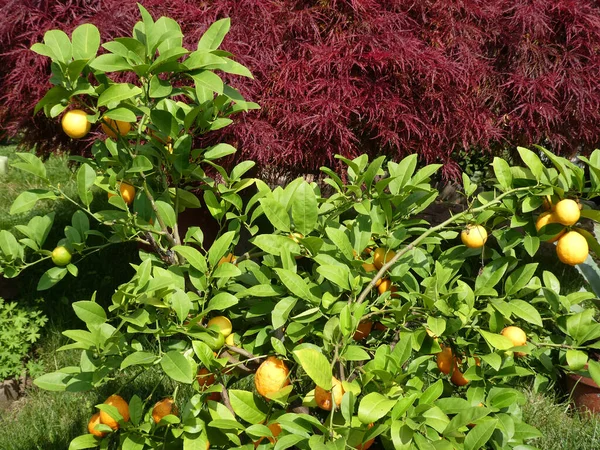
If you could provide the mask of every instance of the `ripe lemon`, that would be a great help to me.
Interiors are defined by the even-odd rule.
[[[362,268],[367,272],[372,272],[377,270],[376,266],[374,264],[368,263],[364,263],[363,265],[362,263]]]
[[[381,295],[385,292],[390,291],[393,293],[398,291],[397,287],[392,285],[392,283],[390,279],[382,279],[380,284],[376,284],[379,294]],[[392,297],[397,297],[397,295],[392,294]]]
[[[436,361],[438,369],[443,373],[447,375],[450,373],[454,363],[454,359],[452,349],[449,347],[444,347],[442,352],[437,353],[436,357]]]
[[[570,226],[576,224],[580,217],[580,211],[579,206],[577,202],[571,199],[565,199],[558,202],[555,206],[554,210],[554,214],[558,222],[566,226]]]
[[[95,429],[96,425],[100,424],[100,413],[97,413],[93,414],[88,423],[88,432],[93,435],[100,438],[104,437],[107,433]]]
[[[509,326],[502,330],[501,334],[511,340],[514,346],[522,346],[526,344],[527,340],[526,334],[521,328],[514,326]]]
[[[60,246],[55,248],[52,252],[52,256],[51,257],[54,264],[58,266],[64,266],[68,265],[71,261],[72,257],[71,253],[63,246]]]
[[[255,386],[258,393],[263,396],[266,397],[279,391],[286,386],[290,384],[290,380],[288,378],[289,370],[284,361],[281,360],[273,356],[269,356],[259,367],[255,375]]]
[[[278,435],[280,434],[282,430],[280,425],[277,423],[273,423],[268,425],[268,427],[271,432],[273,436],[274,437],[267,437],[267,438],[271,444],[275,444],[277,440]],[[254,442],[254,447],[257,448],[260,444],[264,437],[261,437],[259,440]]]
[[[203,367],[198,371],[197,378],[200,387],[210,386],[210,385],[214,384],[215,380],[215,375],[209,372],[208,368]]]
[[[357,341],[365,339],[370,333],[373,326],[373,323],[370,321],[366,321],[359,323],[359,324],[356,331],[353,336],[353,339]]]
[[[374,325],[374,329],[380,331],[384,332],[385,331],[389,328],[380,322],[376,322]]]
[[[218,316],[209,320],[208,327],[214,326],[218,327],[219,330],[224,337],[228,337],[232,332],[232,323],[227,317],[223,316]]]
[[[113,139],[117,139],[117,131],[120,136],[124,136],[128,134],[131,129],[131,123],[122,121],[105,118],[102,122],[101,127],[104,133]]]
[[[164,398],[155,404],[152,410],[152,417],[155,423],[159,423],[165,416],[170,415],[178,415],[178,409],[174,402],[173,398]]]
[[[66,112],[61,120],[61,124],[64,132],[70,137],[74,139],[78,139],[84,137],[91,130],[91,125],[87,118],[87,114],[81,110],[76,109]]]
[[[110,405],[115,407],[123,418],[124,422],[128,422],[130,418],[129,410],[129,406],[127,402],[119,395],[114,394],[107,398],[104,404]],[[99,416],[101,423],[106,425],[110,427],[114,430],[119,428],[118,422],[107,413],[103,411],[100,411]]]
[[[460,370],[458,366],[458,360],[455,359],[455,361],[451,378],[451,382],[457,386],[464,386],[469,383],[469,380],[465,378],[463,374]]]
[[[227,255],[222,257],[219,261],[217,265],[219,266],[225,263],[231,263],[236,259],[232,252],[227,254]]]
[[[374,252],[373,260],[373,264],[378,271],[383,265],[391,260],[396,254],[393,250],[389,250],[382,247],[378,247]]]
[[[555,207],[550,196],[548,195],[544,198],[543,203],[543,209],[546,211],[554,211]]]
[[[561,237],[558,241],[556,248],[557,255],[560,261],[566,264],[573,265],[573,266],[584,262],[588,256],[589,250],[588,244],[585,238],[580,234],[575,231],[569,231]]]
[[[484,227],[480,225],[468,225],[461,233],[461,240],[466,247],[473,248],[480,248],[486,243],[488,235]]]
[[[120,185],[119,189],[121,196],[127,205],[129,205],[133,202],[135,195],[135,187],[127,183],[123,182]]]
[[[536,231],[539,232],[541,228],[551,223],[560,223],[557,218],[554,212],[546,211],[548,212],[541,213],[536,222]],[[565,230],[563,230],[554,237],[547,240],[546,242],[554,242],[560,238],[564,234]]]
[[[357,450],[366,450],[370,448],[374,442],[375,440],[375,438],[373,438],[361,444],[359,444],[354,448]],[[372,428],[374,424],[372,423],[371,422],[368,426],[368,429]]]
[[[231,333],[226,337],[225,342],[227,345],[234,346],[235,344],[235,340],[234,342],[235,337],[235,333]]]
[[[320,408],[327,411],[331,411],[333,403],[332,402],[332,395],[337,409],[341,405],[342,399],[344,392],[341,382],[336,378],[332,376],[332,387],[331,391],[327,391],[323,389],[318,386],[315,389],[314,397],[317,404]]]

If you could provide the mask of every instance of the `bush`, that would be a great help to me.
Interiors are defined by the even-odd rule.
[[[554,0],[530,4],[515,0],[467,2],[449,1],[351,1],[244,1],[148,0],[143,4],[155,12],[169,15],[180,21],[189,46],[213,20],[230,16],[234,25],[225,45],[254,73],[255,80],[240,87],[243,94],[262,105],[262,111],[247,115],[216,138],[240,146],[239,159],[250,158],[264,166],[275,165],[292,173],[315,172],[321,165],[334,166],[337,152],[349,158],[362,154],[399,156],[417,152],[425,162],[444,162],[443,174],[456,179],[461,174],[452,154],[491,151],[510,142],[520,145],[543,143],[568,156],[577,150],[592,150],[600,138],[600,95],[594,76],[600,69],[596,52],[600,42],[600,9],[586,0]],[[92,23],[102,28],[106,40],[124,34],[134,23],[136,1],[105,0],[91,7],[89,1],[45,2],[10,0],[0,11],[12,20],[0,24],[0,38],[7,62],[0,71],[1,122],[14,134],[23,130],[26,144],[37,144],[43,153],[62,145],[80,153],[93,141],[70,141],[53,122],[31,112],[47,88],[48,62],[26,50],[58,22],[69,32],[82,23]]]
[[[73,310],[86,327],[63,332],[72,342],[62,348],[81,350],[80,362],[38,377],[34,383],[46,390],[75,392],[98,389],[117,381],[121,386],[91,413],[89,432],[72,440],[70,448],[291,448],[368,448],[375,441],[384,448],[523,448],[540,434],[522,420],[523,393],[513,387],[525,376],[541,391],[559,376],[558,368],[584,373],[600,382],[600,363],[594,359],[600,326],[586,302],[595,296],[588,292],[565,292],[560,280],[548,270],[536,275],[538,250],[557,237],[558,245],[550,247],[560,260],[574,266],[600,250],[597,240],[578,224],[581,218],[600,221],[600,214],[577,203],[600,193],[600,150],[581,160],[589,172],[541,147],[536,149],[551,165],[545,168],[537,152],[518,147],[521,167],[494,157],[490,190],[476,184],[467,174],[461,178],[467,208],[433,226],[419,216],[439,195],[430,182],[440,163],[417,168],[417,154],[397,162],[363,155],[351,160],[338,155],[344,172],[322,168],[333,194],[324,197],[318,185],[300,178],[275,190],[259,179],[244,178],[254,163],[246,160],[227,171],[217,162],[236,150],[226,143],[193,148],[192,139],[223,128],[236,113],[253,108],[215,72],[249,76],[248,70],[219,48],[230,26],[226,18],[211,25],[191,52],[184,48],[179,24],[167,17],[155,19],[140,5],[142,20],[134,25],[132,36],[106,43],[110,53],[98,56],[99,31],[91,25],[80,26],[69,36],[56,29],[31,48],[54,61],[53,87],[37,107],[55,120],[60,115],[66,134],[83,136],[92,122],[105,124],[103,136],[93,142],[91,158],[79,158],[77,197],[69,200],[79,207],[53,253],[43,248],[52,223],[51,216],[36,217],[16,233],[0,230],[0,266],[9,277],[40,261],[55,263],[40,278],[38,289],[48,289],[79,273],[80,261],[102,248],[138,241],[146,246],[131,278],[117,288],[106,307],[97,297],[73,303]],[[17,167],[39,178],[45,187],[21,193],[10,210],[22,213],[35,207],[36,200],[68,197],[49,181],[39,158],[21,153]],[[208,210],[219,225],[217,239],[208,243],[198,225],[180,234],[178,213],[200,205],[190,189],[199,189]],[[148,395],[128,393],[127,386],[144,374],[162,374]],[[98,212],[91,203],[94,184],[107,192],[110,204]],[[154,393],[164,377],[175,385],[166,403]],[[137,84],[116,80],[114,72],[123,72]],[[251,185],[257,189],[250,198],[242,199],[242,192]],[[72,113],[83,106],[90,114]]]
[[[34,344],[40,336],[40,331],[47,321],[47,318],[37,308],[25,307],[16,302],[6,302],[0,297],[0,381],[10,378],[22,376],[26,369],[26,359],[33,343]],[[39,375],[39,373],[34,373],[34,375]]]

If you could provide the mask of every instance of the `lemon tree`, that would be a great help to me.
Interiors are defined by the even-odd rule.
[[[558,236],[556,257],[575,265],[600,249],[593,235],[580,226],[581,220],[600,220],[600,214],[580,201],[600,194],[600,151],[581,159],[587,171],[544,149],[517,148],[521,161],[493,160],[488,184],[479,186],[463,174],[464,211],[429,224],[422,214],[439,196],[430,181],[440,165],[419,166],[417,154],[394,161],[362,155],[352,160],[339,156],[343,173],[322,167],[329,192],[301,178],[274,189],[259,179],[243,178],[254,163],[246,161],[226,171],[217,161],[236,151],[225,143],[205,147],[195,138],[231,124],[234,114],[258,108],[224,80],[252,74],[220,47],[230,25],[226,18],[211,25],[192,51],[185,48],[179,24],[166,17],[155,19],[140,5],[141,18],[130,36],[103,43],[104,53],[98,56],[101,35],[93,25],[82,25],[69,36],[55,29],[31,49],[53,60],[53,86],[35,109],[54,119],[75,109],[85,110],[86,121],[100,128],[110,120],[131,124],[124,134],[118,126],[94,143],[91,158],[78,158],[78,198],[68,199],[79,206],[60,243],[46,243],[53,216],[35,217],[26,225],[0,232],[0,267],[7,278],[52,257],[49,247],[67,247],[72,258],[46,271],[37,288],[48,289],[68,276],[86,276],[76,270],[79,259],[106,246],[132,241],[146,244],[134,266],[136,274],[110,297],[73,302],[81,327],[64,333],[73,341],[63,348],[81,350],[80,364],[40,376],[34,383],[43,389],[72,392],[94,389],[112,380],[122,384],[148,370],[157,371],[177,384],[190,386],[185,397],[178,388],[169,399],[112,396],[91,410],[87,431],[71,441],[71,449],[95,448],[348,449],[533,449],[539,432],[521,420],[524,395],[514,385],[522,379],[532,379],[535,389],[547,389],[563,369],[583,373],[600,382],[600,364],[591,357],[600,337],[600,325],[590,304],[594,293],[562,291],[560,280],[535,261],[540,249]],[[22,153],[14,166],[46,181],[47,188],[23,192],[10,209],[14,213],[29,211],[40,200],[68,197],[59,187],[51,185],[39,158]],[[180,233],[178,217],[183,210],[202,206],[221,230],[213,241],[197,226]],[[90,209],[94,190],[110,195],[109,208],[99,211]],[[546,207],[552,220],[540,221]]]

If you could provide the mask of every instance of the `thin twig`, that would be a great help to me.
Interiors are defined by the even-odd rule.
[[[224,405],[229,409],[234,416],[235,416],[235,412],[231,405],[229,396],[225,385],[221,382],[222,383],[219,383],[222,389],[222,390],[221,394]]]

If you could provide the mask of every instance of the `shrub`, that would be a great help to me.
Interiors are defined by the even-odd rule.
[[[275,165],[292,173],[317,171],[320,165],[336,166],[335,153],[350,158],[364,152],[396,157],[417,152],[425,162],[444,162],[443,174],[456,179],[461,174],[451,155],[465,151],[475,154],[505,146],[507,142],[525,145],[542,142],[563,154],[592,150],[600,138],[600,92],[594,77],[600,68],[596,54],[600,41],[600,8],[586,0],[553,0],[532,4],[515,0],[451,1],[299,1],[236,1],[148,0],[143,4],[158,13],[167,13],[181,22],[189,44],[216,18],[231,17],[234,25],[226,42],[228,50],[241,55],[241,62],[251,69],[256,79],[242,86],[242,93],[262,105],[262,111],[247,115],[216,138],[240,146],[239,159],[250,158],[262,165]],[[25,141],[45,152],[62,145],[80,153],[93,141],[70,142],[54,122],[32,114],[32,108],[46,90],[47,62],[26,49],[58,22],[69,32],[85,21],[101,27],[108,40],[123,34],[133,25],[135,1],[106,0],[92,5],[88,1],[42,2],[11,0],[0,10],[11,19],[0,24],[0,38],[6,63],[0,71],[0,98],[4,106],[0,120],[13,134],[23,130]]]
[[[63,332],[73,341],[63,349],[81,349],[80,363],[38,377],[34,382],[43,389],[74,392],[95,389],[117,380],[123,387],[90,412],[89,432],[74,439],[70,448],[291,448],[366,448],[375,442],[384,448],[523,448],[540,433],[522,421],[523,393],[513,387],[523,377],[534,377],[538,391],[557,378],[559,367],[588,374],[600,382],[600,363],[592,357],[600,332],[593,310],[584,305],[595,296],[588,292],[565,293],[558,278],[547,270],[536,276],[538,264],[532,260],[544,242],[561,235],[556,256],[573,264],[587,256],[589,247],[598,255],[600,246],[591,234],[577,225],[580,217],[600,221],[598,211],[579,208],[573,199],[596,197],[600,191],[600,151],[580,160],[589,167],[589,175],[570,161],[539,147],[552,166],[545,167],[536,153],[523,147],[517,150],[524,165],[512,166],[498,156],[492,161],[492,189],[481,188],[464,174],[461,184],[468,208],[433,226],[419,216],[439,195],[429,182],[440,163],[417,168],[417,154],[395,161],[361,155],[351,160],[338,155],[345,172],[322,168],[334,193],[328,197],[302,178],[274,190],[261,180],[243,177],[254,164],[246,160],[227,171],[216,162],[236,150],[227,144],[192,149],[192,136],[201,136],[228,123],[233,114],[253,106],[222,82],[216,70],[249,75],[219,47],[230,25],[227,19],[212,24],[191,53],[183,46],[179,24],[168,18],[153,19],[141,5],[142,20],[134,26],[133,38],[109,41],[110,54],[98,56],[99,31],[91,25],[80,26],[69,36],[55,29],[32,49],[51,58],[55,65],[54,86],[37,106],[52,118],[85,106],[90,124],[112,119],[130,123],[131,131],[95,139],[92,158],[79,158],[77,198],[71,198],[79,207],[59,244],[62,254],[40,280],[39,289],[51,288],[67,276],[79,276],[78,263],[94,250],[90,237],[103,239],[102,247],[141,240],[153,251],[142,251],[133,276],[116,290],[106,308],[94,297],[72,304],[86,328]],[[47,216],[34,218],[16,234],[0,231],[0,266],[9,276],[54,255],[42,248],[52,221]],[[161,396],[126,395],[126,386],[142,374],[156,371],[177,384],[171,396],[178,409],[153,411]],[[199,205],[189,186],[199,187],[211,216],[220,224],[217,239],[208,244],[199,226],[180,234],[178,212]],[[16,166],[45,181],[46,188],[22,192],[10,209],[20,211],[34,208],[36,200],[66,196],[48,181],[40,160],[27,153]],[[96,212],[90,205],[92,184],[108,192],[110,207]],[[85,132],[89,124],[77,120],[65,126],[73,136]],[[125,72],[140,85],[114,80],[117,71]],[[250,250],[241,254],[242,232],[249,234]],[[563,251],[560,244],[566,236],[579,242]],[[245,201],[240,193],[253,184],[257,191]],[[545,204],[550,221],[538,225]],[[178,387],[192,387],[186,398]],[[91,233],[90,221],[101,226]]]
[[[25,358],[27,357],[31,347],[40,337],[40,331],[47,321],[47,318],[37,308],[25,307],[16,302],[6,302],[0,297],[0,381],[13,377],[22,376],[26,369],[26,363]]]

